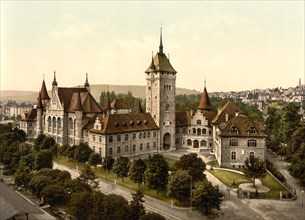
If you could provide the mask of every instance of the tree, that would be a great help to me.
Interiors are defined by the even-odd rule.
[[[102,159],[100,155],[96,153],[92,152],[89,158],[89,164],[96,167],[97,165],[101,163]]]
[[[65,204],[68,200],[69,196],[67,191],[64,187],[57,184],[52,184],[54,185],[49,185],[44,188],[41,193],[42,198],[43,196],[44,201],[48,203],[51,206]]]
[[[39,170],[43,168],[52,168],[53,166],[52,158],[52,154],[50,150],[40,150],[36,155],[34,164],[35,170]]]
[[[143,198],[144,196],[141,190],[138,189],[135,193],[132,193],[132,196],[133,200],[132,200],[130,205],[131,209],[131,219],[136,220],[138,220],[140,217],[145,215],[145,209],[143,205],[144,201]]]
[[[295,130],[295,131],[292,136],[290,145],[290,148],[292,152],[293,153],[297,152],[299,148],[300,148],[303,143],[305,143],[305,124],[302,125],[302,126]]]
[[[42,150],[46,149],[51,150],[51,149],[55,144],[56,146],[56,143],[54,139],[52,137],[48,136],[49,137],[45,137],[40,145],[40,149]]]
[[[71,145],[73,146],[69,146],[68,149],[67,147],[64,153],[64,156],[70,158],[68,159],[73,159],[75,154],[76,148],[76,146],[75,145]]]
[[[46,137],[44,134],[42,134],[38,135],[38,136],[34,141],[34,146],[36,151],[39,151],[41,146],[43,142]]]
[[[186,201],[188,201],[190,198],[191,186],[191,178],[187,171],[185,170],[178,170],[176,171],[170,175],[169,179],[168,188],[168,196],[181,202]]]
[[[281,129],[284,139],[285,143],[287,144],[290,142],[292,135],[294,132],[300,125],[301,116],[298,114],[300,107],[300,106],[295,103],[289,103],[285,105],[282,110],[282,116],[281,120],[282,126],[281,124]]]
[[[72,179],[65,182],[64,185],[66,188],[68,192],[73,193],[88,191],[86,192],[92,192],[92,190],[90,186],[91,185],[89,185],[78,178],[74,179]]]
[[[166,220],[166,218],[159,214],[154,212],[150,212],[145,215],[140,217],[140,220]]]
[[[132,162],[129,172],[129,174],[130,180],[131,180],[136,183],[138,183],[138,188],[144,182],[145,176],[145,171],[147,167],[147,166],[144,161],[139,158],[139,159]]]
[[[201,181],[205,179],[206,178],[204,173],[203,173],[206,168],[206,165],[202,160],[196,153],[189,153],[191,154],[187,154],[180,157],[179,161],[176,161],[174,164],[174,170],[179,170],[179,169],[183,170],[187,170],[189,175],[192,176],[192,179],[194,183],[198,181]]]
[[[107,219],[103,217],[106,215],[104,214],[105,210],[104,203],[105,205],[105,201],[104,201],[106,196],[100,192],[96,191],[94,191],[92,197],[93,203],[91,208],[90,213],[88,217],[89,220],[103,219]]]
[[[302,143],[300,147],[294,155],[291,163],[288,168],[288,170],[292,176],[293,176],[300,179],[303,185],[305,185],[305,143]]]
[[[102,164],[103,168],[107,171],[108,170],[112,170],[112,167],[115,161],[115,159],[110,156],[108,156],[104,158],[103,165]]]
[[[104,213],[104,219],[106,219],[113,220],[111,219],[121,220],[128,219],[128,217],[130,214],[130,208],[128,205],[128,201],[122,196],[113,194],[109,194],[111,195],[106,196],[104,200],[104,208],[105,206]]]
[[[98,182],[96,180],[97,177],[90,167],[89,165],[85,165],[85,167],[83,171],[81,171],[81,173],[79,177],[78,177],[80,181],[84,183],[93,187],[93,188],[97,188],[98,184]]]
[[[34,175],[34,176],[29,183],[29,187],[33,194],[35,195],[39,198],[41,197],[41,193],[45,187],[51,183],[51,179],[45,176],[38,175]]]
[[[33,175],[29,167],[25,165],[25,162],[21,160],[19,166],[18,171],[17,169],[17,174],[15,178],[15,183],[17,186],[21,186],[28,190],[29,186],[29,183],[33,177]]]
[[[245,176],[251,178],[253,181],[253,186],[255,186],[255,179],[257,179],[265,176],[266,174],[265,163],[258,158],[260,157],[255,157],[254,155],[249,157],[245,160]]]
[[[112,169],[112,171],[116,174],[117,178],[121,178],[122,180],[123,181],[124,181],[124,177],[126,177],[128,176],[129,166],[129,159],[126,157],[119,157],[114,163]]]
[[[196,183],[195,188],[193,192],[192,199],[192,206],[197,207],[195,208],[204,214],[208,214],[214,209],[218,209],[219,211],[222,201],[223,194],[219,191],[219,187],[217,186],[213,186],[211,182],[207,180],[205,180]]]
[[[87,219],[87,218],[90,214],[91,209],[93,202],[92,193],[87,191],[83,191],[83,192],[72,193],[70,200],[68,204],[68,213],[76,218],[76,219],[83,220]]]
[[[146,174],[148,186],[149,188],[156,189],[158,193],[162,191],[165,191],[167,186],[169,173],[169,166],[162,155],[158,154],[155,154],[149,159],[147,167]]]
[[[78,162],[82,162],[84,163],[88,161],[90,156],[93,151],[92,150],[87,144],[83,143],[82,143],[77,146],[76,147],[74,156],[74,160]]]

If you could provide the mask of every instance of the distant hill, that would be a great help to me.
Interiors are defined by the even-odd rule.
[[[145,98],[145,86],[129,85],[109,85],[103,84],[101,85],[90,85],[90,89],[91,93],[98,102],[99,102],[99,98],[102,91],[107,91],[107,87],[108,87],[110,92],[114,90],[116,94],[121,93],[126,93],[129,91],[131,91],[134,97]],[[3,91],[0,91],[1,93],[1,101],[14,100],[19,102],[26,101],[37,102],[38,92],[28,91],[6,90]],[[188,95],[193,94],[197,94],[201,93],[199,91],[181,88],[177,88],[176,93],[177,95],[184,94]],[[50,90],[49,92],[49,96],[51,94]]]

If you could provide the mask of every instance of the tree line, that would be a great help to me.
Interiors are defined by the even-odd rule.
[[[278,103],[273,103],[268,105],[268,114],[267,118],[265,122],[266,126],[266,131],[268,135],[267,142],[267,147],[278,154],[285,158],[286,161],[291,163],[288,168],[288,170],[292,176],[299,178],[305,186],[305,124],[301,117],[299,113],[300,109],[300,105],[295,103],[286,103],[281,105]]]

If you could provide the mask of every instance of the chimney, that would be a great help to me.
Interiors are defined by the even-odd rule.
[[[225,114],[225,120],[227,123],[229,119],[229,115],[227,114]]]
[[[238,116],[239,114],[239,112],[237,110],[235,113],[235,116]]]

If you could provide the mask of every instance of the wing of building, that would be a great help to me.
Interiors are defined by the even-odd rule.
[[[44,80],[38,96],[37,107],[24,117],[20,123],[20,127],[27,133],[29,138],[34,138],[41,134],[52,136],[59,145],[77,145],[81,143],[86,143],[97,153],[104,157],[130,156],[155,153],[160,151],[173,150],[184,148],[194,152],[207,151],[213,151],[220,166],[234,167],[243,165],[245,158],[254,154],[265,160],[266,138],[263,125],[246,116],[235,103],[229,101],[217,111],[214,111],[205,83],[197,109],[193,110],[176,112],[176,104],[175,100],[176,92],[176,80],[177,72],[171,64],[169,59],[163,51],[162,31],[161,29],[159,51],[152,57],[149,65],[145,72],[146,86],[146,113],[139,102],[136,112],[132,112],[129,106],[121,99],[110,100],[108,92],[105,100],[105,104],[102,108],[91,94],[87,74],[84,86],[71,88],[59,87],[56,80],[56,75],[55,71],[51,93],[49,96]]]

